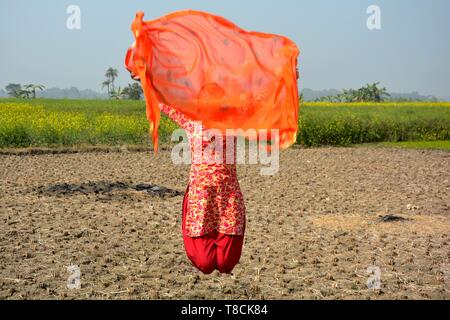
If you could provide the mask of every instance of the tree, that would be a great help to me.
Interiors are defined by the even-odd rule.
[[[29,99],[30,97],[31,92],[29,90],[21,89],[18,93],[17,99],[18,98]]]
[[[109,96],[111,92],[110,91],[110,82],[107,80],[103,82],[102,84],[102,88],[103,90],[106,86]]]
[[[102,88],[107,87],[109,95],[111,96],[111,95],[115,90],[115,86],[114,82],[118,76],[118,70],[111,67],[109,68],[108,68],[105,74],[105,77],[108,79],[102,83]]]
[[[44,90],[45,86],[40,84],[29,84],[24,86],[24,89],[30,93],[31,95],[32,93],[32,98],[35,99],[36,97],[36,90]]]
[[[5,88],[9,96],[17,98],[21,97],[20,96],[20,94],[22,90],[22,88],[21,84],[9,83]]]
[[[367,87],[366,87],[370,94],[371,101],[379,102],[383,102],[384,100],[384,96],[388,97],[390,95],[384,87],[382,88],[378,88],[379,82],[377,82],[370,85],[368,83]]]
[[[141,84],[135,83],[131,84],[127,84],[129,85],[127,87],[123,89],[123,93],[128,99],[133,100],[140,100],[143,93],[143,91],[140,85]]]
[[[315,100],[317,101],[340,102],[383,102],[385,96],[390,96],[390,95],[385,88],[378,88],[379,82],[371,84],[367,84],[367,85],[356,90],[354,89],[345,89],[340,93],[335,96],[330,96],[322,97]]]
[[[123,90],[119,87],[118,86],[117,90],[114,91],[110,93],[110,97],[113,99],[120,100],[125,99],[123,98],[127,95],[124,94],[124,90]]]

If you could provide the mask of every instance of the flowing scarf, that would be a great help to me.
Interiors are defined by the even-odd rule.
[[[138,12],[132,26],[135,42],[127,52],[125,65],[133,77],[141,81],[146,101],[146,115],[149,122],[155,151],[158,146],[158,129],[160,118],[159,102],[169,105],[195,121],[201,121],[206,128],[217,129],[224,133],[229,129],[241,129],[245,136],[250,139],[265,140],[261,132],[274,129],[278,130],[276,145],[284,149],[295,143],[297,137],[299,104],[296,67],[299,50],[294,42],[285,37],[272,34],[246,31],[224,18],[199,11],[186,10],[173,13],[151,21],[143,21],[144,13]],[[268,134],[266,141],[275,138]]]

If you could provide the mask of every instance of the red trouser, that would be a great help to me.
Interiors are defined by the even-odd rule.
[[[182,214],[182,227],[183,237],[186,253],[188,257],[196,268],[206,274],[210,274],[216,269],[222,273],[230,273],[239,261],[241,255],[244,237],[245,236],[222,234],[215,230],[205,235],[198,237],[190,237],[185,234],[185,218],[188,207],[188,187],[184,196]]]

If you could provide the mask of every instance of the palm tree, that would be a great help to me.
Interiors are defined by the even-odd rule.
[[[357,93],[355,90],[351,89],[348,90],[344,89],[343,88],[342,93],[338,94],[338,99],[336,99],[340,102],[354,102],[357,98]]]
[[[377,82],[372,84],[367,84],[363,87],[357,90],[357,101],[360,102],[364,102],[368,101],[373,102],[380,102],[384,101],[384,96],[389,96],[391,95],[387,92],[386,88],[378,88],[379,82]]]
[[[102,89],[104,89],[106,87],[109,95],[110,93],[110,82],[111,81],[107,80],[103,82],[102,85]]]
[[[377,102],[381,102],[384,101],[384,96],[388,97],[390,95],[385,87],[381,88],[378,88],[379,82],[378,82],[368,86],[371,88],[374,100]]]
[[[40,84],[27,84],[29,85],[25,85],[24,88],[26,90],[31,94],[32,92],[32,96],[34,100],[36,97],[36,90],[44,90],[45,86]]]
[[[30,97],[31,91],[22,89],[17,92],[17,98],[29,99]]]
[[[118,76],[118,70],[111,67],[109,68],[108,68],[105,74],[105,76],[107,79],[102,85],[107,87],[108,88],[108,92],[111,96],[111,93],[113,93],[115,89],[114,82],[115,80]]]

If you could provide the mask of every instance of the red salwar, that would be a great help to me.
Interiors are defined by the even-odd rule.
[[[230,235],[221,233],[215,230],[205,235],[198,237],[190,237],[186,235],[185,229],[186,215],[188,211],[188,197],[189,185],[183,198],[182,217],[182,230],[185,249],[188,257],[195,267],[205,274],[210,274],[216,269],[222,273],[230,273],[239,261],[241,255],[244,237],[243,235]],[[244,223],[244,231],[245,229],[245,221]]]

